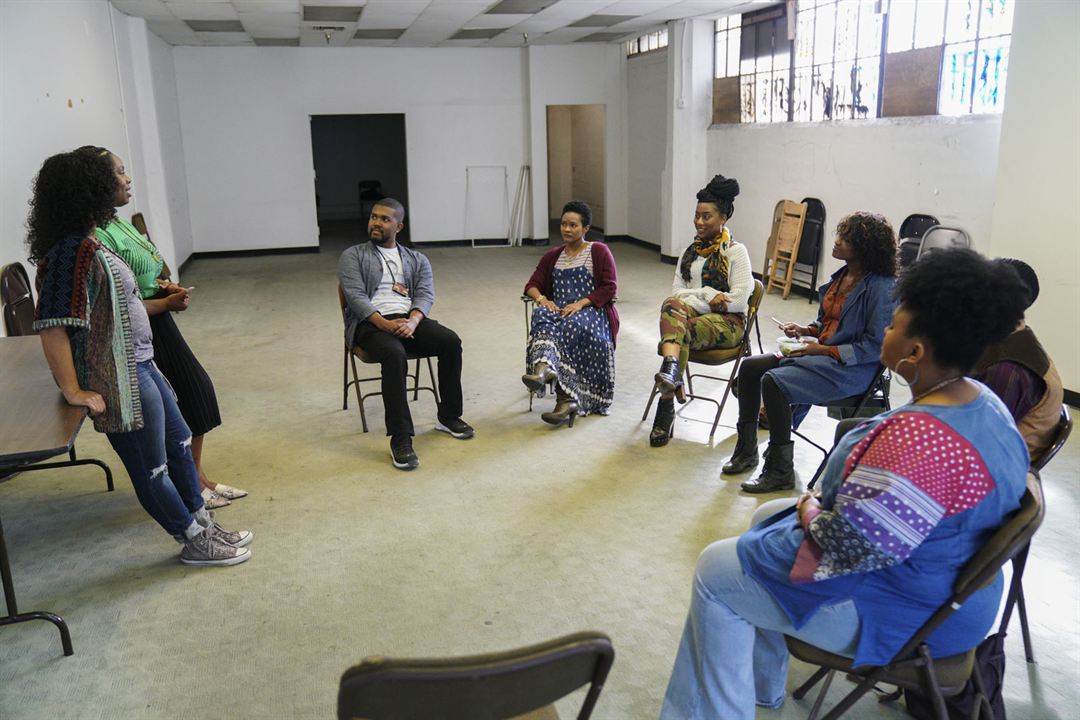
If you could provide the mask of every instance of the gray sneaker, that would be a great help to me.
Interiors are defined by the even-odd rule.
[[[215,533],[209,529],[198,534],[185,542],[180,558],[182,563],[191,565],[210,566],[222,566],[242,563],[250,559],[251,551],[246,548],[235,547],[225,542]]]
[[[247,530],[235,531],[227,531],[214,521],[210,526],[206,528],[206,532],[210,532],[218,539],[236,548],[242,548],[248,546],[253,541],[253,533]]]

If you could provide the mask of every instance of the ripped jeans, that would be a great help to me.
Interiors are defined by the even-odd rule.
[[[136,364],[144,427],[140,430],[124,433],[110,433],[106,436],[128,472],[140,504],[167,532],[180,540],[193,521],[193,514],[203,507],[197,472],[191,450],[191,433],[178,408],[172,388],[150,360]]]

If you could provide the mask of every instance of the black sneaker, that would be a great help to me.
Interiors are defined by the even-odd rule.
[[[419,460],[412,446],[412,438],[410,434],[394,435],[391,440],[391,452],[393,465],[397,468],[403,470],[412,470],[418,467]]]
[[[474,429],[467,423],[460,418],[456,418],[448,421],[438,420],[435,425],[435,429],[449,434],[458,439],[471,439],[474,435]]]

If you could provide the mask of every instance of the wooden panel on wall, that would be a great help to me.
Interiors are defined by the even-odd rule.
[[[741,119],[740,100],[740,91],[739,76],[734,77],[714,79],[713,96],[713,111],[712,124],[720,124],[739,123]]]
[[[882,117],[922,116],[939,114],[937,109],[943,50],[942,45],[886,55],[883,82]]]

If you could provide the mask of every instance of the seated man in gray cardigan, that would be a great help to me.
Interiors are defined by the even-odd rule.
[[[407,352],[437,356],[440,397],[436,429],[460,439],[472,438],[475,430],[461,419],[463,401],[460,377],[462,365],[461,341],[456,333],[427,317],[435,299],[433,277],[429,261],[423,254],[397,244],[396,236],[403,229],[404,209],[400,202],[386,197],[373,207],[367,224],[370,241],[348,248],[339,259],[338,277],[346,299],[346,341],[359,346],[379,360],[382,370],[381,385],[387,433],[391,438],[391,451],[394,467],[410,471],[420,464],[412,446],[413,425],[406,394]]]

